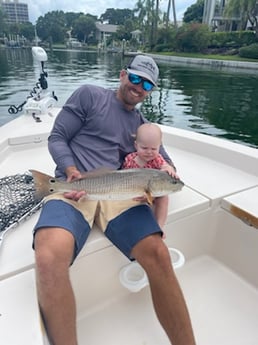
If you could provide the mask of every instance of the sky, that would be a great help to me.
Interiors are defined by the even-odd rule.
[[[28,4],[29,16],[29,20],[34,24],[39,16],[44,16],[48,12],[58,10],[62,10],[65,12],[78,12],[87,13],[99,16],[105,12],[107,8],[123,9],[126,8],[133,9],[138,1],[136,0],[75,0],[77,1],[71,0],[20,0],[19,2]],[[182,20],[184,13],[188,7],[195,3],[198,0],[176,0],[176,10],[177,20]],[[162,11],[166,11],[168,0],[160,0],[160,7]],[[171,16],[173,15],[171,9]]]

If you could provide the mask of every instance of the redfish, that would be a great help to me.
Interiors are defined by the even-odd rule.
[[[181,190],[184,184],[181,180],[170,176],[167,172],[155,169],[141,169],[130,169],[110,171],[94,173],[95,172],[86,173],[85,177],[68,182],[66,182],[50,176],[38,171],[30,170],[34,179],[35,191],[35,195],[36,199],[41,199],[49,194],[58,193],[62,193],[72,191],[86,191],[86,197],[90,200],[124,200],[147,196],[148,201],[152,200],[152,198],[166,195]]]

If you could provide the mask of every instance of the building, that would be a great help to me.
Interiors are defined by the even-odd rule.
[[[0,6],[2,10],[2,12],[6,15],[5,19],[8,24],[29,22],[28,5],[29,4],[24,3],[20,3],[19,0],[12,0],[14,1],[8,0],[0,0]]]
[[[100,42],[106,42],[106,39],[112,35],[112,34],[116,33],[118,26],[118,25],[107,24],[103,24],[99,22],[97,22],[95,23],[96,29],[96,37],[99,43]]]
[[[107,39],[111,37],[117,31],[118,27],[118,25],[108,24],[103,24],[99,22],[97,22],[95,23],[96,29],[96,38],[98,42],[98,46],[99,50],[107,51]],[[112,49],[115,47],[111,48]]]
[[[137,30],[135,30],[131,32],[132,38],[133,39],[137,41],[137,43],[141,43],[142,30],[141,32],[138,28]]]
[[[216,2],[218,1],[214,0],[205,0],[204,3],[203,19],[203,23],[206,24],[211,27],[215,11]]]
[[[224,14],[224,10],[228,0],[204,0],[204,2],[203,23],[207,24],[207,25],[215,31],[231,31],[240,30],[241,28],[241,18],[240,16],[236,17],[230,16],[232,17],[226,17]]]

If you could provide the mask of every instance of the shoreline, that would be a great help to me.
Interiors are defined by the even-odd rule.
[[[258,74],[258,62],[244,61],[222,60],[217,59],[197,58],[177,56],[172,56],[155,54],[151,53],[142,53],[143,54],[150,56],[155,59],[155,61],[162,63],[167,63],[183,65],[193,66],[198,66],[209,67],[220,70],[225,68],[228,69],[236,69],[242,71],[254,71]],[[142,52],[131,52],[123,54],[126,56],[133,56]]]
[[[178,56],[161,55],[154,53],[147,53],[139,51],[132,52],[128,51],[123,52],[119,52],[125,57],[132,57],[138,54],[142,54],[150,56],[156,60],[157,62],[191,66],[193,67],[198,66],[209,67],[213,69],[219,70],[226,69],[237,70],[245,72],[250,71],[255,71],[255,74],[258,74],[258,62],[248,61],[226,60],[206,58],[205,57],[201,58],[188,57]],[[97,51],[92,49],[87,50],[81,49],[57,48],[53,47],[52,50],[57,51],[77,51],[91,53],[97,53]],[[32,47],[6,47],[0,45],[0,49],[4,48],[5,49],[28,49]],[[47,51],[51,50],[48,48],[43,48]],[[105,53],[110,53],[109,51]]]

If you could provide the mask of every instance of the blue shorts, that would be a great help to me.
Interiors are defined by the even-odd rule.
[[[131,253],[132,249],[139,241],[148,236],[155,233],[160,233],[162,237],[162,232],[156,220],[152,210],[147,204],[141,204],[130,208],[120,214],[114,218],[108,221],[104,234],[119,250],[131,260],[133,260]],[[90,233],[91,227],[86,219],[81,212],[67,202],[60,200],[50,200],[44,204],[38,221],[34,229],[34,233],[41,228],[61,227],[72,233],[75,240],[74,260],[76,258],[83,247]]]

